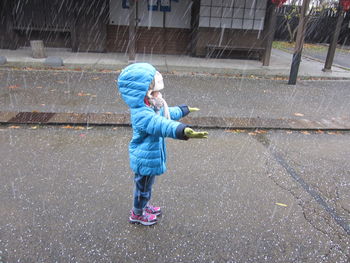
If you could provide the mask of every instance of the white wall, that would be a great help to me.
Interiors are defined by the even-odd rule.
[[[226,28],[258,30],[262,30],[264,25],[264,21],[266,10],[267,0],[201,0],[200,16],[199,27],[219,27]]]
[[[179,0],[179,2],[171,2],[171,12],[167,12],[166,15],[166,27],[179,28],[189,28],[191,27],[190,22],[191,24],[191,13],[192,1],[190,0]]]
[[[175,2],[171,1],[171,12],[165,12],[165,27],[170,28],[190,28],[191,16],[191,12],[192,0],[179,0],[179,2]],[[152,27],[163,27],[164,20],[163,19],[163,12],[159,11],[148,11],[147,4],[147,0],[138,0],[138,12],[139,26]],[[129,25],[129,10],[122,8],[122,0],[110,0],[110,19],[109,24],[114,25]]]
[[[148,27],[163,27],[163,12],[157,11],[148,11],[148,6],[147,8],[148,1],[146,0],[139,0],[138,3],[138,18],[140,19],[139,26]]]

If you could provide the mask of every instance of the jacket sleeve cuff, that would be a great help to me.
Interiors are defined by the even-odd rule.
[[[190,112],[188,106],[183,104],[184,105],[180,105],[179,107],[182,111],[183,115],[183,117],[187,116]]]
[[[175,131],[177,139],[184,140],[188,140],[189,138],[185,136],[184,129],[189,126],[181,123],[176,129],[176,131]]]

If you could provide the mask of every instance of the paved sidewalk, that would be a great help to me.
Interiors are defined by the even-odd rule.
[[[176,105],[180,102],[201,108],[200,113],[194,114],[184,120],[187,123],[200,128],[260,129],[350,130],[350,107],[348,101],[350,94],[349,83],[350,71],[336,67],[330,72],[322,72],[323,63],[304,57],[300,69],[300,76],[305,79],[330,79],[339,81],[300,81],[294,86],[287,85],[292,54],[278,50],[273,50],[270,67],[263,67],[260,61],[251,60],[215,59],[196,58],[185,56],[146,55],[138,54],[137,61],[145,61],[151,63],[164,74],[166,85],[165,96],[170,105]],[[58,71],[54,70],[43,71],[43,59],[31,59],[30,48],[14,50],[0,50],[0,55],[7,57],[8,63],[0,67],[0,123],[28,123],[90,125],[130,125],[127,107],[122,102],[115,86],[115,79],[119,71],[128,64],[127,55],[118,53],[75,53],[60,49],[47,49],[47,56],[60,56],[66,65]]]
[[[324,64],[326,59],[329,47],[329,45],[325,44],[306,44],[303,49],[302,56],[309,59],[315,60],[323,64]],[[334,67],[346,69],[350,70],[350,47],[348,46],[342,45],[338,45],[338,46],[335,52],[332,68]],[[292,54],[294,50],[292,46],[285,46],[280,48],[280,50],[285,51]]]
[[[163,94],[169,105],[178,105],[183,103],[201,108],[200,112],[191,114],[184,122],[202,128],[257,129],[301,129],[350,130],[350,106],[349,102],[350,92],[348,80],[326,81],[300,81],[297,85],[289,86],[286,80],[276,80],[204,75],[197,76],[176,74],[164,74],[165,88]],[[130,125],[128,108],[122,100],[115,85],[116,72],[105,73],[84,71],[46,71],[2,69],[0,73],[0,122],[13,124],[24,123],[30,123],[84,125]]]
[[[255,60],[227,59],[219,59],[199,58],[187,56],[144,54],[137,54],[136,59],[137,62],[148,62],[154,65],[162,72],[184,72],[207,73],[232,74],[275,76],[289,76],[292,57],[290,53],[275,49],[272,52],[270,66],[262,66],[262,62]],[[120,70],[128,64],[128,58],[127,54],[119,53],[74,53],[66,49],[50,48],[46,48],[46,56],[63,58],[64,68],[104,69]],[[350,69],[348,70],[334,66],[331,72],[322,72],[324,64],[319,61],[307,58],[303,58],[299,72],[299,77],[308,78],[313,78],[350,79]],[[44,63],[45,59],[35,59],[31,57],[31,52],[30,48],[23,48],[15,50],[0,50],[0,56],[6,56],[8,63],[3,66],[34,67],[44,67]]]

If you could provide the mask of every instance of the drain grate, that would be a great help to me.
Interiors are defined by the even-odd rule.
[[[55,114],[56,113],[49,113],[31,112],[21,112],[14,117],[9,120],[8,122],[11,123],[45,123],[49,121]]]

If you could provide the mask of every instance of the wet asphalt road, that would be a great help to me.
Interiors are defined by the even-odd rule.
[[[266,132],[248,132],[217,130],[210,130],[210,139],[182,141],[168,140],[168,172],[157,179],[154,189],[153,203],[163,207],[164,215],[154,227],[145,227],[129,224],[127,220],[132,201],[132,175],[129,169],[127,147],[132,131],[128,128],[116,128],[92,127],[88,130],[81,127],[0,126],[0,257],[2,262],[349,262],[350,254],[349,224],[350,220],[350,163],[350,134],[346,133]]]
[[[169,105],[185,104],[195,107],[199,107],[201,111],[192,116],[259,118],[266,118],[277,119],[281,118],[292,119],[298,119],[302,118],[319,121],[323,119],[330,120],[334,118],[349,118],[350,106],[350,81],[299,81],[296,86],[287,85],[287,80],[269,80],[196,75],[165,75],[165,88],[162,92]],[[74,72],[6,70],[0,70],[0,111],[28,111],[51,112],[96,113],[112,112],[117,113],[127,113],[128,109],[121,99],[115,84],[116,73]]]

